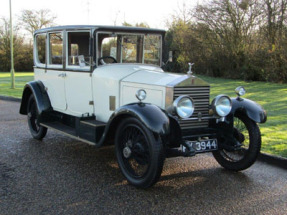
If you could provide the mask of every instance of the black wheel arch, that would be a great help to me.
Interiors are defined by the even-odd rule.
[[[44,84],[40,81],[31,81],[26,84],[23,91],[20,109],[20,114],[27,115],[27,107],[29,99],[31,94],[33,94],[36,101],[38,112],[40,116],[44,111],[48,111],[52,110],[52,109],[49,97],[45,89]]]
[[[108,122],[104,133],[100,141],[96,146],[100,147],[104,142],[113,141],[115,136],[115,132],[118,126],[123,119],[129,117],[134,117],[141,121],[146,127],[154,133],[161,136],[165,136],[169,135],[170,131],[170,121],[168,115],[162,110],[158,107],[152,104],[142,103],[134,103],[128,104],[123,106],[119,108],[113,113]]]
[[[267,114],[266,112],[260,105],[253,101],[248,99],[236,98],[231,98],[232,102],[232,107],[231,114],[235,115],[242,114],[246,115],[248,117],[254,121],[258,123],[265,123],[267,120]]]

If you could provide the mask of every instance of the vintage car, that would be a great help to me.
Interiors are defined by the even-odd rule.
[[[257,104],[250,100],[241,98],[245,93],[245,89],[241,87],[236,88],[237,97],[231,98],[225,95],[218,95],[210,102],[210,85],[192,74],[190,64],[188,73],[169,73],[162,71],[165,64],[162,59],[165,30],[130,27],[102,26],[84,26],[60,26],[37,30],[34,35],[34,70],[35,80],[26,84],[23,93],[20,113],[27,115],[29,128],[33,138],[40,140],[45,137],[48,128],[57,130],[64,134],[95,146],[100,147],[109,144],[114,144],[117,160],[120,168],[129,183],[137,187],[144,188],[150,187],[158,181],[166,158],[178,156],[187,157],[206,152],[211,152],[220,165],[230,170],[237,171],[243,170],[251,166],[255,161],[260,151],[261,143],[261,135],[257,123],[264,123],[267,118],[266,112]]]

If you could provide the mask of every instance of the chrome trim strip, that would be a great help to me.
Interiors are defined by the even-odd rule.
[[[88,125],[94,127],[102,127],[106,126],[106,123],[99,124],[95,124],[85,121],[80,121],[80,123]]]
[[[184,75],[180,77],[171,82],[166,86],[168,87],[173,87],[185,80],[189,78],[189,76],[185,75]]]
[[[170,87],[185,87],[190,88],[194,87],[199,86],[199,87],[210,86],[208,83],[201,79],[195,76],[181,75],[183,76],[179,77],[173,81],[168,84],[167,86]]]
[[[174,93],[174,88],[172,87],[168,87],[167,85],[165,95],[165,110],[166,108],[167,112],[172,113],[173,109]]]
[[[213,116],[209,116],[207,117],[195,118],[181,119],[179,120],[184,121],[188,121],[203,120],[218,119],[221,117]]]

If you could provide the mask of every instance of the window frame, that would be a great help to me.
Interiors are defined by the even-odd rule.
[[[142,63],[145,64],[146,64],[148,63],[145,63],[145,55],[144,51],[145,53],[146,37],[147,37],[151,35],[152,36],[159,36],[159,41],[160,39],[159,44],[160,48],[159,49],[159,66],[163,65],[162,64],[162,60],[163,44],[163,39],[162,35],[158,34],[147,34],[144,36],[143,45],[143,52]],[[149,64],[150,65],[157,65],[155,64]]]
[[[66,70],[70,70],[85,71],[90,71],[91,67],[90,65],[89,65],[82,67],[79,65],[69,65],[68,62],[69,62],[68,59],[69,56],[68,51],[68,33],[75,33],[84,32],[89,33],[89,50],[91,45],[90,43],[90,39],[92,34],[91,35],[91,30],[67,30],[65,33],[65,54],[66,52],[65,61],[65,66]],[[90,63],[89,61],[88,63]]]
[[[113,34],[118,35],[118,34],[123,36],[128,35],[142,35],[143,37],[143,47],[142,52],[143,57],[142,58],[142,62],[139,64],[144,64],[144,52],[145,40],[145,36],[150,35],[152,35],[159,36],[160,40],[160,59],[159,61],[160,65],[152,64],[150,65],[157,66],[162,66],[162,62],[163,46],[163,38],[162,34],[157,33],[153,33],[147,32],[148,33],[142,32],[131,32],[113,31],[97,31],[95,32],[96,38],[96,43],[95,47],[96,51],[95,50],[96,64],[97,66],[101,66],[99,65],[98,64],[98,60],[97,60],[102,53],[102,46],[100,51],[99,49],[99,34]],[[122,63],[122,46],[120,52],[121,53],[120,60],[121,61],[117,63],[127,64],[126,63]]]
[[[46,59],[47,68],[54,68],[63,69],[64,61],[65,57],[64,59],[65,42],[65,40],[63,31],[50,31],[52,32],[47,32],[47,41],[46,43],[47,47],[47,51],[46,55],[47,61]],[[50,35],[53,34],[58,34],[59,32],[62,36],[62,64],[52,64],[50,61],[50,51],[51,53],[50,46],[51,48],[50,43]]]
[[[34,65],[38,67],[45,68],[47,64],[47,33],[45,32],[43,33],[35,34],[34,39],[35,43],[34,44]],[[45,64],[44,64],[39,61],[38,48],[37,37],[40,35],[45,35]]]

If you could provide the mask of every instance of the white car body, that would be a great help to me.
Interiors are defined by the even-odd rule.
[[[115,109],[127,104],[138,102],[138,101],[134,94],[140,89],[145,89],[147,93],[147,97],[145,102],[154,104],[165,110],[166,103],[165,102],[166,88],[168,84],[183,76],[178,74],[166,73],[159,67],[148,65],[143,65],[137,64],[133,65],[121,64],[108,64],[95,69],[91,76],[90,74],[78,72],[74,72],[50,71],[45,73],[43,70],[35,69],[35,80],[41,80],[45,86],[54,110],[67,114],[79,117],[83,115],[96,115],[98,120],[103,122],[107,122],[114,111],[109,108],[109,96],[115,96]],[[64,77],[58,76],[65,73]]]
[[[198,153],[213,152],[217,161],[227,169],[242,170],[247,168],[254,163],[260,150],[261,139],[259,129],[255,122],[263,123],[267,120],[266,112],[254,102],[247,99],[240,98],[245,92],[244,88],[240,87],[236,89],[239,97],[230,99],[227,95],[219,95],[210,103],[210,88],[209,84],[193,75],[190,63],[187,74],[172,73],[164,72],[163,68],[168,68],[163,62],[163,40],[165,31],[157,29],[107,26],[60,26],[37,30],[34,35],[34,66],[35,80],[26,84],[23,93],[20,110],[21,114],[27,115],[29,130],[34,139],[40,140],[45,137],[48,129],[54,129],[64,134],[76,139],[98,147],[108,144],[115,144],[117,158],[120,169],[129,182],[137,187],[146,188],[156,183],[160,176],[165,157],[192,156]],[[237,153],[245,143],[245,133],[233,125],[235,116],[249,127],[247,129],[252,138],[252,144],[246,137],[250,150],[243,149],[244,155],[239,159],[233,159],[225,152]]]

